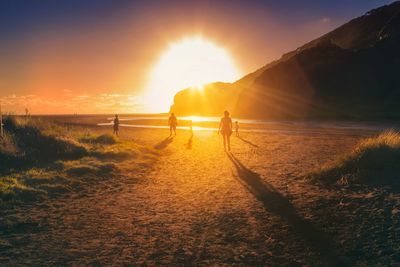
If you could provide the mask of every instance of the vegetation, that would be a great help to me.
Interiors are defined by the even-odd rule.
[[[8,117],[5,121],[5,129],[10,135],[12,141],[20,153],[21,160],[29,162],[36,162],[51,161],[54,159],[74,159],[82,157],[87,153],[86,149],[73,140],[44,133],[41,129],[40,121],[37,122],[30,120],[25,121],[13,119],[12,117]]]
[[[16,198],[17,197],[22,200],[26,200],[26,201],[39,199],[38,198],[45,192],[40,190],[36,190],[21,183],[17,178],[9,177],[2,177],[0,180],[0,196],[2,200],[11,200]]]
[[[108,134],[104,134],[97,136],[92,134],[86,133],[86,134],[79,138],[79,141],[83,143],[93,144],[97,144],[108,145],[115,144],[117,143],[117,139],[115,136]]]
[[[109,134],[95,134],[84,128],[64,126],[39,119],[19,118],[10,116],[4,119],[5,135],[0,140],[0,203],[6,201],[20,202],[37,201],[47,197],[53,197],[76,190],[82,190],[82,185],[87,181],[102,180],[112,178],[122,170],[114,162],[129,161],[129,167],[135,166],[136,161],[141,164],[146,160],[150,161],[155,159],[153,150],[139,145],[131,141],[122,141]]]
[[[308,177],[314,182],[327,185],[338,184],[352,184],[359,183],[377,185],[389,185],[396,186],[400,185],[400,133],[391,130],[391,131],[384,132],[377,136],[363,140],[354,148],[352,152],[338,159],[331,164],[324,166],[317,172],[313,173]]]

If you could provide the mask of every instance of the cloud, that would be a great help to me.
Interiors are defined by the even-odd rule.
[[[67,91],[62,98],[58,99],[37,95],[17,95],[13,94],[0,98],[0,102],[5,113],[9,113],[20,114],[24,112],[25,108],[28,108],[32,114],[56,114],[89,113],[93,114],[98,113],[127,113],[140,112],[143,107],[143,104],[141,98],[137,96],[129,94],[100,94],[94,95],[84,94],[74,95]]]

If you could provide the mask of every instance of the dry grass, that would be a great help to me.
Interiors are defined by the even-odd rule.
[[[78,138],[81,143],[105,145],[109,145],[116,144],[118,141],[116,137],[112,135],[108,134],[96,135],[88,133],[86,133],[86,134]]]
[[[51,197],[71,191],[81,190],[81,184],[87,180],[102,180],[113,177],[120,172],[114,162],[130,161],[132,165],[139,164],[144,157],[148,161],[155,159],[147,155],[153,155],[151,149],[139,145],[131,141],[119,140],[110,134],[93,134],[87,128],[66,126],[39,119],[7,117],[5,121],[6,136],[0,141],[0,202],[5,201],[23,202],[42,199],[44,197]]]
[[[323,166],[319,171],[313,173],[308,176],[313,182],[329,185],[336,184],[350,184],[359,183],[381,185],[398,185],[400,181],[400,134],[392,130],[381,133],[375,137],[368,138],[363,140],[354,148],[352,152],[339,158],[331,164]]]
[[[4,124],[5,130],[10,137],[11,141],[16,148],[16,153],[13,154],[18,162],[18,165],[27,165],[31,163],[53,161],[59,159],[75,159],[86,155],[87,153],[86,149],[74,139],[73,139],[62,134],[67,131],[63,129],[52,129],[48,130],[41,120],[28,120],[16,119],[12,117],[7,117]],[[3,166],[3,169],[7,169],[8,166]]]
[[[12,136],[8,135],[10,134],[5,133],[3,137],[0,137],[0,153],[3,153],[12,154],[16,152],[16,148],[14,143],[13,142]]]
[[[5,201],[18,199],[24,201],[30,201],[40,199],[44,192],[43,190],[37,189],[27,186],[21,182],[18,178],[8,176],[6,177],[1,177],[0,182],[0,201]]]

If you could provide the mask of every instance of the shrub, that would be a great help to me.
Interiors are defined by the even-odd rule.
[[[76,159],[85,156],[87,153],[86,149],[72,140],[44,134],[39,127],[33,122],[26,123],[20,122],[14,118],[10,117],[7,117],[4,124],[5,130],[13,137],[14,143],[18,150],[23,153],[23,159],[28,162],[53,161],[60,159]]]
[[[368,138],[363,140],[354,148],[352,152],[338,159],[331,164],[324,166],[318,171],[307,176],[314,182],[325,184],[349,184],[358,183],[388,185],[400,185],[400,134],[392,130],[381,133],[381,134],[375,137]]]

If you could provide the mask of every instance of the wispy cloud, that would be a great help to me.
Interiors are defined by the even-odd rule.
[[[99,94],[95,95],[83,94],[78,94],[74,95],[70,90],[63,90],[62,97],[58,99],[54,98],[48,98],[43,96],[31,94],[29,95],[17,95],[13,94],[0,98],[0,102],[4,112],[19,114],[24,112],[25,108],[28,108],[32,114],[57,114],[80,113],[127,113],[140,112],[143,108],[143,104],[141,98],[137,96],[129,94]]]

